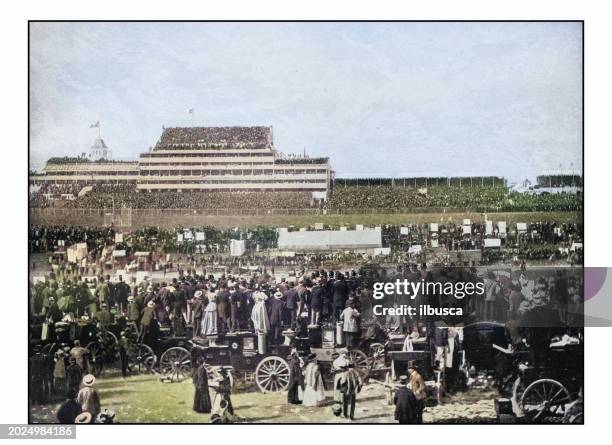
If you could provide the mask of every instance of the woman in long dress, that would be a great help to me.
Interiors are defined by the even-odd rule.
[[[203,362],[196,370],[193,377],[193,382],[195,389],[193,408],[193,410],[199,413],[210,413],[212,406],[209,391],[208,374],[205,366]]]
[[[204,311],[204,317],[201,324],[201,336],[216,336],[218,333],[217,313],[216,300],[216,293],[210,292],[208,295],[209,303],[206,307]]]
[[[308,358],[309,362],[306,367],[304,373],[304,379],[305,387],[303,400],[302,404],[305,406],[320,406],[325,399],[325,388],[322,376],[314,354],[311,354]]]
[[[262,292],[256,292],[254,296],[255,298],[255,303],[252,310],[251,315],[251,319],[253,323],[255,331],[266,333],[270,330],[270,324],[265,302],[266,295]]]

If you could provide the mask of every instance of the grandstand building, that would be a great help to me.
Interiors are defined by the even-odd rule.
[[[172,190],[218,190],[231,191],[235,190],[250,191],[272,190],[277,191],[311,191],[314,198],[326,198],[330,182],[331,172],[328,158],[290,157],[283,156],[273,148],[272,127],[193,127],[191,128],[168,128],[164,130],[157,145],[149,152],[140,155],[137,188],[141,190],[153,191]]]
[[[39,185],[48,184],[85,185],[94,184],[134,184],[136,189],[143,192],[174,191],[285,191],[311,192],[314,199],[327,199],[332,173],[328,158],[314,158],[303,156],[285,156],[273,148],[272,127],[185,127],[165,128],[157,144],[148,152],[141,154],[138,161],[112,161],[106,158],[111,154],[102,138],[97,138],[90,152],[90,156],[54,158],[48,160],[42,173],[30,174],[30,183]]]

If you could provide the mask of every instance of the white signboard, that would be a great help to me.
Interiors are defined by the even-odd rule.
[[[196,232],[195,237],[196,235],[196,241],[204,241],[205,239],[205,233],[203,232]]]
[[[466,234],[470,235],[471,233],[471,225],[463,225],[462,228],[464,236]]]
[[[122,243],[123,241],[123,233],[115,233],[115,243]]]
[[[487,248],[497,247],[501,247],[501,239],[497,238],[488,238],[484,240],[484,247]]]
[[[493,232],[493,225],[492,221],[486,221],[485,231],[486,235],[491,235]]]
[[[527,224],[525,223],[517,223],[517,231],[521,232],[522,231],[526,231],[527,229]]]
[[[87,243],[79,243],[69,247],[67,250],[67,260],[72,263],[76,263],[87,257]]]
[[[126,255],[126,250],[114,250],[112,254],[113,257],[125,257]]]
[[[365,230],[364,229],[364,226],[361,224],[357,224],[356,226],[356,230],[361,231]]]
[[[409,233],[409,228],[407,227],[401,227],[400,230],[400,234],[403,235],[408,235]]]
[[[507,232],[507,226],[505,221],[501,221],[498,223],[499,233],[502,234],[506,234]]]
[[[581,243],[577,243],[573,242],[570,248],[571,251],[575,251],[577,249],[581,249],[583,248],[583,244]]]
[[[278,232],[288,232],[288,228],[278,228]]]
[[[341,226],[340,229],[340,231],[347,231],[347,227],[345,226]]]
[[[373,250],[373,254],[376,256],[381,255],[389,255],[391,251],[391,249],[387,247],[388,248],[377,248]]]
[[[432,239],[431,242],[431,247],[433,248],[437,248],[439,245],[439,243],[438,239]]]
[[[471,225],[471,219],[463,219],[463,225]]]
[[[304,227],[303,227],[298,230],[301,232],[305,232],[308,230]]]
[[[315,230],[324,230],[324,226],[323,223],[315,223]]]
[[[185,240],[189,240],[193,239],[193,234],[190,232],[185,232],[184,234],[184,238]]]
[[[421,253],[422,249],[422,246],[420,245],[414,245],[410,247],[408,251],[409,253],[416,254]]]
[[[233,256],[240,256],[244,254],[246,250],[245,245],[245,241],[243,240],[231,240],[230,243],[230,255]]]
[[[430,223],[430,232],[438,232],[438,223]]]
[[[183,234],[177,234],[177,242],[181,243],[182,241],[183,243],[183,238],[184,238]]]

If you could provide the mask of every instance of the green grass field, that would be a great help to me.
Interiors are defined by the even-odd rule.
[[[319,223],[336,226],[362,224],[368,226],[388,224],[409,224],[439,222],[450,222],[461,223],[463,219],[468,218],[475,222],[482,222],[486,217],[494,221],[505,221],[509,223],[523,222],[554,221],[560,223],[582,221],[583,213],[579,211],[571,212],[512,212],[490,213],[464,212],[442,213],[438,212],[416,213],[371,213],[367,212],[351,214],[257,215],[217,215],[166,211],[149,215],[137,215],[125,220],[120,218],[115,221],[115,226],[127,229],[151,226],[170,228],[178,226],[189,227],[209,226],[222,228],[266,226],[279,227],[297,226],[302,227]],[[100,213],[81,212],[82,209],[64,209],[60,212],[42,213],[30,212],[30,225],[71,225],[95,227],[101,227],[108,223]]]
[[[162,383],[156,375],[131,376],[125,379],[116,376],[116,371],[114,376],[104,375],[98,379],[95,386],[99,392],[103,410],[107,408],[116,412],[116,421],[123,423],[178,423],[201,424],[210,423],[210,414],[199,414],[192,410],[194,388],[190,379],[177,383]],[[330,388],[326,391],[327,401],[320,407],[308,407],[287,404],[287,392],[263,394],[251,383],[246,388],[244,382],[238,382],[231,397],[238,423],[346,423],[350,421],[340,417],[334,417],[331,411],[333,394]],[[427,423],[490,423],[495,422],[494,400],[496,393],[489,390],[474,390],[449,397],[444,404],[426,408],[423,419]],[[394,407],[386,403],[385,392],[382,386],[372,382],[365,386],[357,398],[355,423],[394,423]],[[56,411],[60,400],[55,403],[33,406],[31,412],[31,422],[56,423]],[[211,389],[211,398],[215,395]]]

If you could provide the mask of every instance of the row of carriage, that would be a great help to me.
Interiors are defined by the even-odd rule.
[[[300,336],[291,331],[285,332],[285,343],[262,346],[263,337],[252,331],[244,331],[224,334],[213,340],[187,337],[174,337],[169,331],[158,327],[142,342],[135,329],[121,319],[103,332],[90,322],[57,323],[50,338],[41,342],[39,325],[34,322],[31,343],[42,345],[42,352],[51,357],[58,351],[72,346],[76,338],[89,350],[90,372],[99,375],[115,365],[119,359],[120,339],[126,354],[128,372],[133,373],[157,373],[162,381],[173,382],[191,377],[195,358],[206,364],[210,378],[218,378],[221,370],[226,370],[231,382],[255,383],[258,389],[264,393],[285,391],[288,387],[290,375],[288,360],[294,348],[300,357],[315,353],[324,375],[330,376],[334,352],[345,352],[363,379],[393,385],[399,375],[405,374],[408,362],[416,362],[434,398],[439,389],[442,375],[435,367],[433,350],[428,341],[414,342],[412,351],[403,351],[405,336],[388,331],[376,324],[362,327],[361,341],[355,349],[347,350],[341,343],[341,333],[333,326],[311,327]],[[563,416],[567,405],[578,397],[583,381],[583,347],[581,343],[548,348],[538,359],[534,359],[534,351],[528,348],[505,351],[500,346],[508,345],[510,336],[504,325],[488,322],[479,322],[464,327],[461,346],[459,372],[467,378],[474,370],[496,375],[496,385],[501,395],[512,399],[515,412],[536,423]]]

